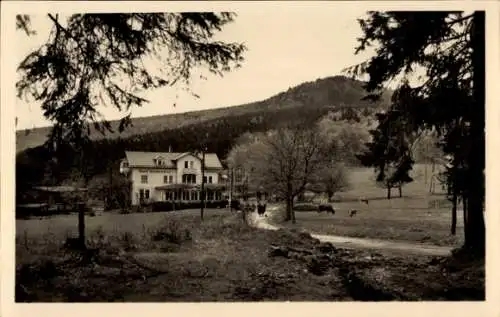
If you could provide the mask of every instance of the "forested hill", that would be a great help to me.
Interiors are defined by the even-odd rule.
[[[40,145],[44,142],[42,137],[48,130],[35,130],[18,141],[18,152],[16,157],[17,189],[41,183],[60,183],[72,179],[82,171],[77,160],[84,159],[85,173],[91,178],[108,172],[110,167],[116,168],[119,160],[123,157],[125,150],[157,151],[165,151],[171,146],[173,151],[180,152],[200,149],[202,144],[208,151],[217,153],[220,158],[224,159],[231,148],[236,138],[246,132],[261,132],[291,123],[300,123],[308,127],[331,111],[336,111],[346,119],[362,116],[371,116],[376,109],[387,107],[389,94],[382,100],[376,104],[360,100],[366,95],[360,82],[338,76],[322,79],[297,86],[263,101],[229,108],[135,119],[131,128],[119,137],[115,135],[108,138],[102,138],[95,134],[95,140],[84,151],[82,156],[62,147],[58,156],[62,158],[54,165],[50,164],[51,159],[45,148]]]
[[[92,138],[96,140],[103,139],[115,139],[119,137],[123,139],[133,136],[139,136],[169,130],[175,130],[182,127],[217,121],[217,119],[243,117],[249,117],[253,114],[264,115],[268,112],[274,114],[272,119],[282,121],[290,119],[290,113],[286,109],[305,107],[312,110],[346,107],[367,107],[380,106],[387,103],[389,96],[388,92],[383,101],[376,105],[361,100],[366,94],[362,87],[362,82],[342,76],[333,76],[301,84],[271,97],[265,100],[242,105],[208,110],[188,112],[177,114],[136,118],[132,119],[133,126],[122,133],[107,133],[105,137],[96,131],[92,131]],[[45,143],[50,127],[16,131],[16,149],[18,153],[28,148],[36,147]],[[117,127],[119,122],[112,122],[112,126]],[[283,119],[279,114],[283,109]]]

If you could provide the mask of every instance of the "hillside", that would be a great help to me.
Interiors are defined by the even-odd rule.
[[[377,106],[361,100],[365,94],[361,82],[342,76],[335,76],[304,83],[280,93],[265,100],[236,106],[200,111],[195,111],[177,114],[153,116],[132,119],[132,126],[122,133],[108,133],[104,136],[94,130],[91,135],[92,139],[97,140],[106,139],[110,140],[118,138],[124,139],[135,136],[161,132],[212,121],[223,118],[246,116],[253,114],[269,112],[276,112],[303,107],[310,109],[324,109],[342,107],[370,107]],[[50,127],[22,130],[16,132],[16,152],[18,153],[26,149],[38,146],[45,143]],[[117,127],[119,121],[113,121],[112,126]],[[381,104],[387,103],[388,93],[385,99]],[[279,115],[276,119],[280,120]]]
[[[177,152],[198,150],[203,146],[210,152],[215,152],[223,160],[238,137],[247,132],[261,132],[289,124],[299,124],[309,127],[330,112],[335,111],[344,119],[353,118],[360,115],[369,117],[376,110],[387,106],[388,93],[382,101],[376,104],[360,100],[365,96],[361,82],[341,77],[331,77],[302,84],[263,101],[233,107],[180,114],[142,118],[133,120],[134,126],[122,135],[112,135],[106,139],[94,132],[94,142],[86,145],[81,155],[66,147],[60,147],[54,159],[44,146],[40,146],[48,129],[38,129],[27,135],[20,131],[16,161],[16,189],[20,194],[27,188],[37,184],[59,184],[67,182],[81,181],[82,173],[88,178],[109,173],[117,173],[118,161],[123,158],[124,150],[163,151],[170,147]]]

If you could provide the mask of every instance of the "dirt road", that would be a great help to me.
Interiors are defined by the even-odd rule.
[[[350,248],[354,249],[359,248],[382,250],[390,251],[391,250],[411,254],[418,254],[434,256],[445,256],[449,255],[452,249],[451,247],[434,246],[430,245],[413,243],[399,242],[395,242],[386,240],[382,240],[362,238],[346,237],[342,236],[326,235],[311,233],[311,236],[323,242],[328,242],[339,247]],[[281,228],[268,223],[266,217],[260,217],[255,213],[251,213],[251,221],[253,225],[259,228],[269,230],[277,230]],[[272,207],[267,209],[268,216],[273,213],[276,209]]]

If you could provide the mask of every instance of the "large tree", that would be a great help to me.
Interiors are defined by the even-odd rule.
[[[313,181],[315,173],[322,167],[324,160],[322,139],[316,127],[308,128],[298,125],[269,131],[264,134],[247,135],[241,138],[243,143],[234,146],[228,157],[228,164],[233,167],[241,167],[248,172],[248,182],[250,188],[262,190],[275,195],[286,202],[286,220],[295,223],[295,215],[293,211],[294,199],[304,191],[307,184]]]
[[[92,176],[84,151],[88,149],[92,123],[96,130],[102,133],[113,131],[113,127],[98,111],[99,107],[110,106],[126,113],[118,127],[120,133],[130,124],[130,110],[147,102],[143,95],[145,91],[184,82],[188,86],[194,70],[204,69],[219,75],[240,65],[245,48],[242,44],[221,42],[213,39],[215,33],[234,19],[234,14],[225,12],[219,13],[147,13],[75,14],[64,18],[56,14],[47,14],[47,19],[53,24],[47,41],[25,57],[18,68],[21,77],[16,85],[19,97],[27,97],[40,103],[45,117],[54,123],[47,144],[56,166],[65,160],[71,161],[70,157],[57,155],[62,147],[70,147],[72,151],[81,153],[77,158],[77,165],[86,186]],[[29,15],[18,15],[16,27],[30,35],[34,32],[31,28]],[[81,208],[79,215],[80,238],[84,248],[84,216]]]
[[[345,164],[333,161],[329,162],[328,161],[319,168],[316,171],[313,175],[312,180],[307,188],[309,190],[315,193],[326,193],[328,202],[331,202],[334,195],[339,192],[344,191],[348,189],[350,185],[348,176],[348,172],[347,168]]]
[[[365,87],[375,98],[387,82],[399,76],[408,78],[418,69],[425,71],[425,77],[422,83],[411,84],[411,92],[414,97],[420,98],[422,102],[412,102],[410,108],[403,113],[414,122],[415,129],[423,129],[434,128],[439,134],[446,134],[450,123],[460,120],[464,129],[462,136],[458,140],[446,142],[458,142],[462,145],[460,151],[464,164],[464,174],[467,182],[463,191],[466,202],[465,242],[464,248],[484,255],[485,246],[484,201],[485,185],[484,180],[485,150],[485,13],[480,11],[470,13],[458,12],[369,12],[368,17],[359,20],[363,33],[355,52],[363,51],[369,46],[375,46],[375,56],[350,70],[355,74],[366,74],[370,77]],[[442,149],[448,154],[451,147],[445,144]]]
[[[125,114],[117,129],[122,130],[130,123],[130,110],[147,102],[143,95],[144,91],[184,83],[189,90],[189,82],[193,74],[200,76],[195,70],[204,69],[220,75],[240,65],[245,48],[242,44],[221,42],[214,39],[214,35],[234,19],[234,13],[192,13],[148,13],[76,14],[64,17],[54,14],[46,14],[52,25],[48,40],[25,57],[18,69],[22,78],[17,82],[18,97],[27,97],[41,103],[45,117],[54,123],[48,144],[68,143],[79,144],[89,136],[91,124],[99,131],[104,133],[113,129],[109,122],[101,116],[98,110],[100,106],[113,106]],[[17,15],[17,27],[29,35],[33,33],[28,15]]]
[[[321,166],[324,161],[324,157],[322,151],[322,141],[316,128],[292,127],[279,129],[270,135],[265,141],[268,151],[267,155],[264,156],[264,163],[263,168],[255,171],[262,183],[272,186],[274,192],[286,202],[286,221],[291,220],[294,224],[296,221],[295,214],[293,209],[294,199],[303,192],[307,184],[311,182],[314,174]]]
[[[409,175],[413,165],[413,159],[411,153],[411,138],[406,131],[407,128],[406,123],[401,117],[399,113],[392,110],[386,113],[380,113],[376,115],[379,122],[377,128],[371,131],[372,140],[366,144],[367,150],[363,153],[356,156],[362,165],[375,168],[376,174],[376,182],[387,190],[387,199],[391,199],[391,192],[392,188],[398,188],[401,198],[403,185],[414,180]]]

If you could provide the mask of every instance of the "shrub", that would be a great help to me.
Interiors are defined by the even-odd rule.
[[[294,210],[297,211],[318,211],[319,206],[316,204],[304,203],[306,204],[298,204],[294,206]]]
[[[191,230],[184,225],[178,221],[172,220],[158,228],[153,230],[151,233],[151,241],[162,241],[176,244],[180,244],[183,242],[192,240]]]
[[[195,209],[201,208],[201,201],[183,202],[161,201],[151,202],[148,206],[152,209],[153,212],[167,212],[176,210]],[[207,209],[208,208],[225,208],[229,202],[226,200],[219,200],[217,201],[207,201],[205,205]]]

